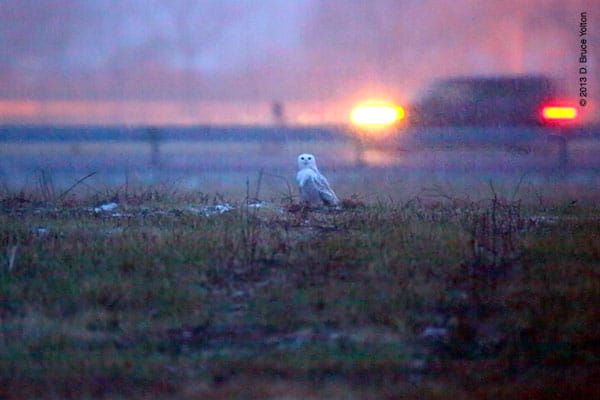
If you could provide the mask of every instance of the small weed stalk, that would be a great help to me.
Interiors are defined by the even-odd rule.
[[[497,351],[502,345],[502,336],[498,320],[507,311],[501,282],[509,282],[521,257],[522,247],[519,235],[523,225],[520,202],[499,199],[495,192],[493,197],[484,203],[478,202],[470,205],[463,221],[463,225],[468,237],[471,253],[461,267],[461,277],[456,281],[459,288],[465,292],[468,303],[457,316],[456,343],[459,354],[479,355]]]
[[[97,172],[92,172],[81,178],[78,180],[68,188],[61,193],[58,197],[58,201],[62,201],[66,196],[66,195],[79,185],[89,178],[97,174]]]
[[[259,209],[255,208],[251,209],[247,202],[240,208],[240,232],[242,260],[245,266],[254,264],[257,257],[257,250],[259,239],[259,229],[256,223],[256,215]]]
[[[40,168],[36,170],[37,183],[40,196],[44,202],[48,203],[52,203],[56,198],[56,192],[52,176],[48,170]]]
[[[479,267],[503,268],[513,263],[519,256],[519,244],[518,235],[523,227],[523,218],[521,217],[520,202],[511,202],[499,199],[495,194],[487,208],[476,208],[469,212],[466,222],[466,228],[469,235],[472,249],[473,265]]]
[[[13,271],[15,269],[16,265],[16,261],[17,251],[19,247],[18,244],[14,245],[13,245],[8,248],[7,249],[7,268],[9,273]]]
[[[464,263],[464,272],[469,283],[469,292],[475,303],[488,303],[493,298],[499,281],[510,273],[520,257],[520,249],[518,235],[522,227],[522,221],[519,202],[511,202],[499,199],[495,194],[487,207],[476,205],[468,214],[465,222],[472,253],[469,260]]]
[[[257,205],[260,192],[260,187],[262,179],[262,171],[260,172],[254,199],[251,198],[250,193],[250,185],[249,180],[246,181],[247,193],[243,204],[240,208],[240,228],[241,250],[243,257],[243,262],[244,266],[249,266],[254,264],[257,258],[257,250],[259,241],[260,231],[257,221],[257,216],[259,207],[251,207],[253,200]]]

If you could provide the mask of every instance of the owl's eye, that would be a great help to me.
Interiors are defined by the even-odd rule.
[[[300,157],[301,160],[304,160],[304,157]]]
[[[308,160],[311,160],[312,158],[313,157],[308,157]]]

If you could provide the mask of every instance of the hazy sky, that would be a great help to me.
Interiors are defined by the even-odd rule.
[[[592,8],[593,0],[480,1],[476,0],[11,0],[0,0],[0,123],[262,123],[269,122],[272,101],[281,101],[291,122],[319,123],[344,120],[352,104],[366,98],[383,98],[403,103],[413,97],[426,83],[439,76],[460,74],[545,73],[564,80],[566,89],[573,93],[577,90],[580,12],[589,12],[588,35],[600,40],[600,14]],[[598,45],[590,53],[589,68],[597,68]],[[600,83],[600,75],[596,71],[593,79]]]

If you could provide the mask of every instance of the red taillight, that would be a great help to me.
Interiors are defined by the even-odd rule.
[[[544,105],[541,110],[541,115],[543,122],[551,124],[559,124],[564,123],[575,122],[578,116],[578,112],[576,108],[572,106],[564,105]]]

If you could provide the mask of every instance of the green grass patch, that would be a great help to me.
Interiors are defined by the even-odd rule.
[[[562,384],[561,379],[547,380],[545,376],[591,376],[599,367],[600,313],[600,225],[596,208],[576,205],[537,208],[494,197],[480,201],[445,199],[427,202],[416,199],[403,203],[383,202],[339,210],[311,210],[270,203],[249,207],[243,202],[222,213],[207,212],[212,205],[206,196],[182,196],[168,202],[165,196],[138,193],[114,211],[95,212],[87,199],[59,206],[5,199],[0,216],[0,245],[5,256],[0,267],[0,398],[174,398],[200,396],[211,398],[276,396],[278,384],[286,381],[302,398],[320,385],[328,393],[354,393],[386,396],[397,393],[424,398],[443,398],[448,392],[464,398],[499,397],[498,393],[518,396],[542,385],[546,394]],[[254,381],[258,385],[244,394],[240,387]]]

